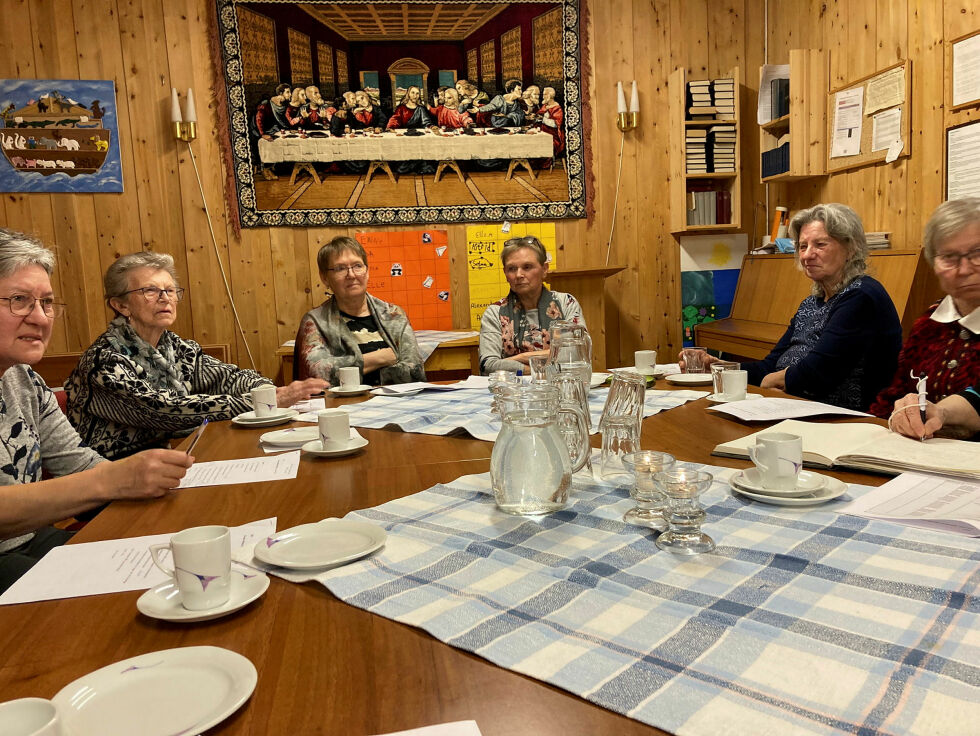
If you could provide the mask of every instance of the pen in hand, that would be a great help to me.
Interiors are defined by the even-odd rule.
[[[918,396],[918,405],[922,424],[925,425],[927,418],[926,410],[927,404],[927,380],[928,376],[924,374],[920,377],[917,377],[914,372],[910,372],[910,377],[916,381],[916,389]]]
[[[196,429],[189,445],[185,453],[190,456],[192,451],[200,439],[210,419],[205,418],[200,426]]]

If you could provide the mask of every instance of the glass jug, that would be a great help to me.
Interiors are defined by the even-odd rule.
[[[541,515],[560,510],[566,506],[571,482],[571,474],[584,466],[590,454],[588,433],[583,412],[572,406],[559,406],[559,390],[551,385],[534,384],[504,388],[498,396],[498,404],[502,417],[502,426],[492,449],[490,473],[491,483],[498,508],[507,513],[518,515]],[[577,428],[576,453],[569,453],[568,425],[573,423]],[[559,415],[564,426],[559,427]]]
[[[551,325],[549,367],[551,376],[561,372],[570,372],[580,380],[587,394],[591,383],[592,367],[592,343],[590,335],[585,327],[566,320],[555,320]]]

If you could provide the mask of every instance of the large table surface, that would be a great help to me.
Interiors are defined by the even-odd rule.
[[[651,734],[663,732],[446,645],[424,632],[340,602],[318,583],[293,584],[273,576],[266,596],[237,613],[208,622],[176,625],[143,617],[135,607],[140,591],[0,607],[0,700],[30,696],[50,697],[71,681],[109,663],[155,650],[198,645],[224,646],[249,658],[258,670],[258,686],[248,703],[209,734],[378,734],[449,721],[475,719],[483,734]],[[470,439],[359,429],[370,442],[363,452],[344,458],[318,459],[303,455],[296,480],[186,489],[154,502],[115,502],[77,534],[73,543],[163,533],[201,524],[237,525],[276,515],[280,529],[377,505],[468,474],[488,471],[492,443]],[[705,410],[710,405],[703,398],[644,420],[643,447],[669,451],[680,459],[744,468],[746,461],[709,456],[714,445],[759,429]],[[194,452],[198,461],[262,455],[257,439],[266,430],[242,428],[223,421],[210,426]],[[844,480],[878,486],[886,477],[846,472],[832,474]],[[358,401],[326,399],[328,407]]]

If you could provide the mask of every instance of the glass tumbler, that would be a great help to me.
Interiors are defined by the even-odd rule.
[[[501,390],[506,388],[520,385],[521,381],[517,374],[510,371],[500,370],[491,373],[488,378],[488,388],[493,397],[491,404],[491,413],[499,415],[498,400]]]
[[[712,379],[714,397],[720,397],[724,392],[722,381],[722,372],[729,370],[740,370],[740,363],[729,361],[716,361],[710,365],[710,371]]]
[[[626,523],[666,531],[664,512],[667,507],[666,497],[656,484],[654,478],[657,473],[672,468],[676,461],[672,455],[655,451],[638,451],[622,457],[622,464],[633,474],[634,482],[629,492],[637,504],[622,517]]]
[[[701,531],[701,525],[706,515],[696,499],[712,485],[713,476],[707,472],[681,468],[672,468],[655,474],[654,480],[670,501],[665,515],[669,527],[667,531],[659,535],[656,541],[658,547],[677,555],[691,555],[709,552],[715,548],[715,542],[707,535]]]
[[[682,354],[685,364],[684,373],[700,373],[705,372],[706,367],[706,363],[705,359],[708,355],[706,349],[702,347],[690,347],[682,350]]]

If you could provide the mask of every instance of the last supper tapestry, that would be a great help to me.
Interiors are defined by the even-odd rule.
[[[586,217],[586,182],[581,63],[583,44],[582,0],[489,2],[480,0],[425,2],[343,0],[327,2],[285,2],[281,0],[216,0],[238,212],[243,227],[442,223],[573,218]]]

